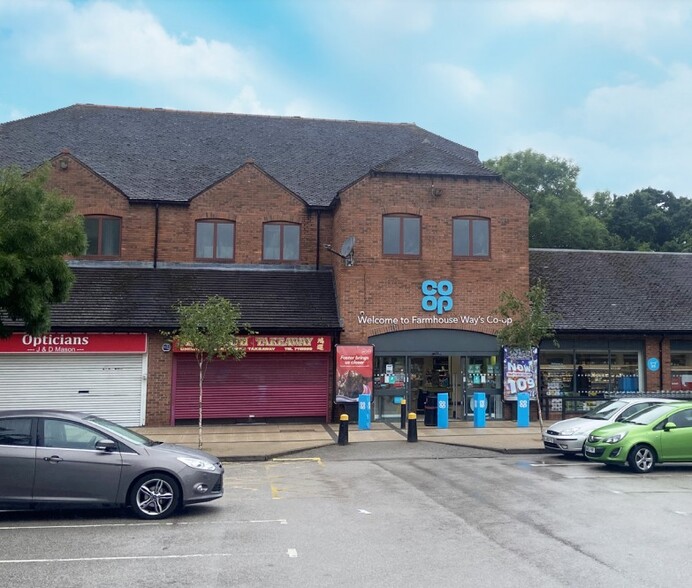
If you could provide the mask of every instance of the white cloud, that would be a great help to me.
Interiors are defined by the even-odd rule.
[[[571,159],[581,167],[580,186],[588,194],[598,190],[609,190],[620,195],[651,186],[657,189],[670,190],[678,196],[692,197],[692,174],[689,163],[692,159],[692,116],[688,97],[692,95],[692,67],[676,63],[665,71],[665,77],[658,84],[637,82],[594,89],[588,95],[582,105],[561,121],[545,124],[542,131],[523,133],[509,133],[502,138],[503,143],[491,156],[530,148],[548,155]]]
[[[251,51],[218,40],[196,37],[189,39],[176,36],[167,31],[153,14],[143,9],[126,8],[114,2],[100,1],[77,4],[66,0],[28,0],[22,3],[0,0],[0,16],[12,21],[12,35],[9,42],[19,59],[36,68],[47,68],[70,79],[75,78],[132,83],[161,97],[167,102],[177,102],[196,109],[236,107],[236,111],[267,114],[270,110],[259,97],[259,88],[268,80],[280,85],[281,79]]]
[[[646,45],[647,41],[654,39],[664,39],[676,35],[687,36],[689,24],[692,14],[692,5],[686,0],[544,0],[503,0],[503,10],[498,13],[499,20],[506,25],[517,26],[533,25],[542,23],[567,25],[581,29],[583,33],[591,31],[608,40],[632,49],[637,49]]]

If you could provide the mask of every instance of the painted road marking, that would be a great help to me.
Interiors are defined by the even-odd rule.
[[[133,523],[108,523],[90,524],[50,525],[16,526],[4,526],[0,527],[0,531],[15,530],[60,530],[73,528],[77,529],[82,528],[99,528],[122,527],[148,527],[157,526],[162,527],[207,525],[230,525],[251,523],[252,524],[261,524],[274,523],[284,525],[288,524],[286,519],[272,519],[268,520],[251,520],[229,521],[182,522],[155,522]]]
[[[296,558],[298,557],[297,550],[293,548],[289,548],[287,551],[288,557],[291,558]]]
[[[47,563],[76,562],[109,561],[144,560],[175,559],[201,558],[220,557],[237,557],[238,553],[211,553],[209,554],[164,555],[138,556],[117,556],[95,557],[71,558],[30,559],[18,560],[0,560],[0,564]]]

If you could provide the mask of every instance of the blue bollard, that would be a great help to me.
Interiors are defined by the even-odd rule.
[[[529,427],[530,417],[530,395],[527,393],[517,393],[517,427]]]
[[[358,428],[361,430],[370,430],[371,416],[371,396],[369,395],[363,394],[359,396],[358,403],[359,407],[358,414]]]
[[[444,429],[448,428],[448,411],[449,413],[448,393],[437,393],[437,426]]]
[[[473,394],[474,420],[474,427],[479,428],[484,428],[486,423],[486,411],[487,405],[486,394],[482,392],[477,392]]]

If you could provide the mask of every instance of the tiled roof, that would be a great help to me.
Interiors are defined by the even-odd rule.
[[[239,306],[241,313],[241,322],[249,324],[253,330],[260,332],[332,331],[340,329],[332,271],[250,270],[173,269],[98,267],[73,267],[76,279],[69,301],[52,307],[52,330],[99,329],[128,330],[151,329],[171,329],[177,326],[177,317],[173,307],[178,302],[187,303],[220,294]]]
[[[530,269],[532,284],[539,278],[547,286],[550,308],[562,317],[554,324],[558,330],[604,332],[609,331],[668,332],[692,332],[692,254],[677,253],[627,252],[530,249]]]
[[[475,151],[410,124],[396,124],[180,111],[80,105],[74,106],[0,125],[0,167],[16,164],[27,170],[67,150],[133,200],[187,201],[250,160],[310,205],[329,206],[340,191],[385,162],[394,162],[380,169],[388,172],[500,177],[482,166]],[[426,157],[422,160],[409,156],[420,146],[425,146]],[[431,159],[434,147],[438,154]]]

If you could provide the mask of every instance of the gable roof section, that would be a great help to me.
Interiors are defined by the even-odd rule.
[[[377,173],[395,173],[417,175],[463,176],[483,177],[501,179],[498,174],[478,164],[470,162],[433,145],[427,139],[410,150],[376,166],[373,171]]]
[[[83,105],[74,106],[0,125],[0,168],[15,163],[27,171],[66,149],[132,200],[186,202],[251,159],[270,175],[312,206],[329,206],[340,190],[364,176],[383,162],[392,161],[424,144],[445,151],[447,174],[500,176],[480,165],[477,152],[413,125],[196,112]],[[401,162],[398,167],[405,166],[421,174],[427,165]],[[440,167],[439,156],[434,167]]]
[[[560,316],[554,326],[559,330],[605,332],[692,332],[692,254],[678,253],[628,252],[530,249],[530,273],[533,284],[539,277],[547,288],[550,308]]]
[[[212,295],[221,295],[239,306],[241,313],[241,322],[249,324],[253,330],[264,332],[320,332],[340,330],[332,272],[327,271],[240,270],[127,268],[107,267],[73,267],[76,279],[69,302],[52,306],[52,330],[107,330],[122,331],[131,330],[172,329],[178,326],[177,316],[172,307],[179,302],[201,301]]]

